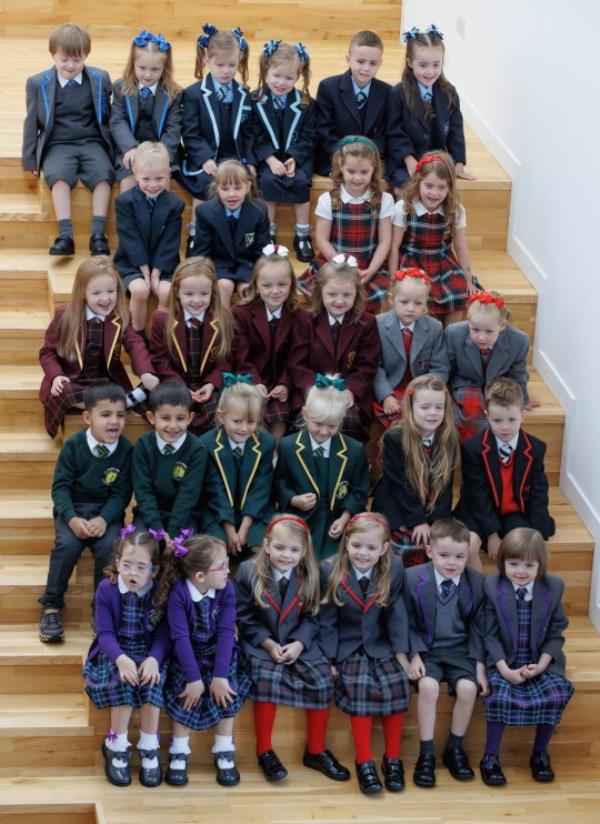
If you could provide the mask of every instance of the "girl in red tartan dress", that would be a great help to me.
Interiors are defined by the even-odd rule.
[[[474,288],[466,236],[466,217],[464,208],[459,201],[454,161],[445,152],[424,155],[417,164],[415,173],[404,190],[404,198],[397,202],[394,209],[392,241],[388,267],[392,272],[400,268],[416,267],[425,270],[432,282],[428,305],[430,314],[439,319],[446,325],[463,319],[468,296]]]
[[[306,294],[311,294],[317,270],[338,253],[345,253],[356,258],[360,273],[360,280],[365,290],[367,311],[377,313],[386,296],[390,277],[384,267],[390,248],[392,232],[393,198],[386,190],[381,160],[376,145],[368,138],[361,136],[349,136],[341,140],[332,160],[332,190],[321,195],[315,213],[317,217],[316,238],[319,254],[299,280],[299,289]]]

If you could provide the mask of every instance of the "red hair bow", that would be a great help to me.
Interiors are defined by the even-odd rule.
[[[406,278],[417,278],[421,279],[429,286],[431,286],[432,281],[426,273],[421,269],[416,267],[406,268],[395,271],[393,276],[396,281],[400,282]]]
[[[421,172],[424,165],[428,163],[435,162],[445,163],[444,158],[439,155],[428,154],[424,156],[417,162],[416,167],[416,172]]]
[[[494,304],[501,311],[505,306],[505,301],[502,297],[494,295],[486,291],[480,291],[470,295],[467,302],[468,306],[470,306],[476,302],[483,304]]]

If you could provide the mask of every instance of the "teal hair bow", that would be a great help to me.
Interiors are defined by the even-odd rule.
[[[252,386],[253,382],[252,375],[248,373],[249,374],[236,374],[229,372],[223,372],[223,386],[226,388],[234,385],[240,383],[246,384]]]
[[[346,388],[346,383],[345,379],[337,377],[329,377],[320,373],[317,373],[315,383],[315,387],[322,388],[333,387],[340,391],[344,391]]]

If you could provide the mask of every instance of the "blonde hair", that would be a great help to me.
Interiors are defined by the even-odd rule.
[[[372,193],[369,203],[376,219],[380,211],[383,192],[387,191],[382,160],[376,145],[370,139],[359,136],[348,136],[339,142],[343,144],[335,150],[332,160],[331,176],[333,185],[330,193],[332,208],[340,209],[341,202],[340,189],[343,184],[343,166],[349,158],[354,158],[367,160],[372,164],[373,172],[368,188],[372,189]]]
[[[253,197],[257,197],[257,189],[255,180],[250,174],[244,164],[239,161],[232,159],[228,159],[219,164],[209,189],[209,197],[218,197],[218,188],[224,186],[231,184],[249,184],[250,188],[246,198]]]
[[[66,23],[55,28],[51,34],[49,40],[49,51],[54,56],[60,48],[68,57],[87,57],[91,50],[91,39],[89,33],[83,28],[73,23]]]
[[[164,145],[160,142],[148,141],[143,141],[136,149],[133,161],[133,167],[134,173],[144,168],[148,169],[152,168],[154,169],[158,168],[170,171],[170,160],[168,151]]]
[[[234,406],[240,410],[240,414],[245,414],[248,420],[262,425],[263,408],[264,400],[257,387],[253,385],[241,382],[237,382],[224,388],[220,395],[216,411],[221,416],[226,415]]]
[[[501,574],[505,575],[505,562],[510,559],[521,559],[533,561],[537,561],[539,565],[537,576],[539,578],[544,576],[547,570],[548,556],[546,544],[542,536],[537,530],[527,527],[518,527],[508,532],[502,539],[497,557],[497,567]]]
[[[263,254],[256,262],[252,270],[250,282],[242,287],[240,291],[241,299],[241,304],[245,305],[260,300],[257,282],[261,273],[270,266],[279,264],[280,265],[285,264],[287,268],[287,274],[290,279],[290,292],[288,297],[284,303],[285,308],[289,311],[294,311],[297,307],[297,281],[293,266],[288,256],[281,256],[274,253],[269,255]]]
[[[512,325],[512,316],[503,298],[497,291],[491,290],[482,290],[472,294],[469,298],[468,303],[467,316],[470,320],[473,311],[478,311],[486,314],[490,314],[494,312],[498,314],[503,326]]]
[[[247,85],[249,70],[248,66],[249,58],[249,48],[241,49],[238,37],[231,31],[223,29],[217,31],[211,35],[207,46],[202,46],[199,42],[201,38],[200,36],[196,43],[196,58],[194,72],[194,77],[199,80],[202,80],[207,61],[219,53],[226,54],[238,53],[238,70],[244,85]]]
[[[323,306],[322,291],[327,282],[335,278],[346,280],[356,288],[355,299],[350,314],[352,323],[359,323],[365,306],[364,290],[360,280],[360,276],[358,268],[354,266],[350,266],[347,262],[339,263],[330,260],[319,269],[315,278],[311,302],[311,314],[316,317],[320,312]]]
[[[269,90],[266,81],[268,70],[279,65],[292,62],[297,65],[298,77],[302,77],[301,100],[301,108],[307,107],[311,100],[309,85],[311,74],[309,55],[303,60],[293,45],[279,41],[277,48],[272,54],[268,55],[262,50],[259,59],[259,76],[257,89],[253,96],[257,100],[267,94]]]
[[[123,333],[129,321],[122,281],[110,258],[104,255],[99,255],[84,260],[77,269],[69,301],[60,320],[58,334],[57,352],[60,357],[70,361],[77,360],[77,351],[82,349],[85,332],[85,309],[86,301],[85,292],[90,282],[96,277],[107,275],[113,278],[116,286],[116,302],[114,310],[115,317],[122,321],[122,331]]]
[[[448,184],[448,193],[442,205],[446,222],[445,234],[452,238],[454,232],[460,204],[460,199],[457,185],[454,161],[450,155],[444,151],[432,150],[425,153],[417,164],[417,169],[406,185],[403,192],[404,208],[404,217],[406,222],[414,207],[412,202],[420,199],[420,184],[429,173],[434,172],[437,176]]]
[[[423,270],[415,268],[399,269],[396,273],[392,273],[389,289],[389,293],[392,297],[395,296],[397,290],[401,285],[409,280],[422,285],[426,291],[426,294],[429,295],[431,288],[431,281],[427,275]],[[401,273],[402,277],[395,277]]]
[[[320,387],[314,384],[308,391],[303,409],[313,418],[328,425],[332,425],[341,426],[348,408],[348,402],[347,397],[344,392],[332,386],[328,386]],[[340,375],[332,374],[325,377],[332,379],[339,379]]]
[[[128,58],[123,74],[122,83],[122,90],[125,95],[134,96],[139,94],[138,82],[135,75],[135,63],[138,56],[144,53],[157,53],[163,57],[163,70],[158,84],[166,91],[169,99],[169,103],[172,103],[175,98],[182,90],[180,86],[173,80],[173,68],[172,49],[170,48],[166,51],[160,51],[158,42],[148,41],[146,46],[142,48],[135,45],[135,42],[132,41]]]

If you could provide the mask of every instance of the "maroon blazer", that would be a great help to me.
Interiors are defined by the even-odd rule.
[[[364,312],[357,322],[352,322],[348,313],[343,319],[336,350],[326,311],[323,307],[317,316],[302,313],[295,322],[288,362],[288,369],[293,390],[292,409],[297,411],[303,404],[308,390],[315,382],[316,373],[338,373],[346,379],[348,389],[353,393],[355,402],[368,418],[372,418],[372,388],[380,357],[381,345],[375,316]]]
[[[154,372],[150,358],[143,339],[128,324],[123,331],[123,321],[117,313],[113,312],[105,318],[103,328],[103,348],[107,369],[111,379],[128,391],[132,388],[129,378],[120,358],[122,343],[131,360],[133,371],[138,375]],[[44,377],[41,385],[39,397],[43,404],[50,395],[51,386],[55,376],[64,375],[75,383],[83,368],[85,349],[85,339],[82,326],[82,335],[77,348],[77,360],[69,361],[59,357],[57,350],[59,338],[59,326],[65,307],[58,307],[45,335],[44,342],[39,354],[40,363],[44,371]]]
[[[265,383],[264,376],[269,365],[271,338],[266,309],[263,301],[259,299],[249,304],[236,305],[233,309],[236,331],[234,342],[234,368],[237,373],[242,374],[250,373],[255,384]],[[269,388],[280,384],[289,387],[291,383],[288,367],[288,358],[292,339],[292,335],[298,316],[307,314],[301,308],[291,312],[284,306],[276,330],[273,354],[270,365],[271,382]]]
[[[187,383],[188,364],[187,355],[187,339],[185,323],[178,316],[171,331],[172,351],[167,347],[167,312],[157,311],[153,317],[151,333],[150,352],[154,371],[161,380],[175,380]],[[220,390],[223,372],[230,370],[230,362],[216,357],[221,337],[218,321],[207,311],[204,317],[200,374],[203,382],[212,384]]]

